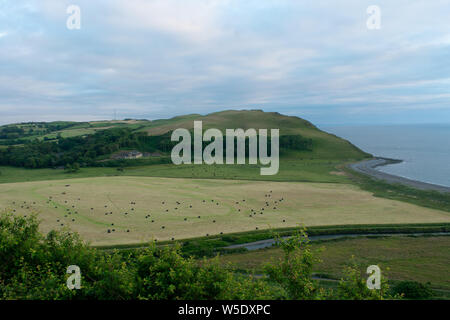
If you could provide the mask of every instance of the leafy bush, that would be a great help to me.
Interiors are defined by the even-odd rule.
[[[339,283],[337,294],[337,299],[348,300],[374,300],[395,299],[399,299],[402,297],[398,295],[391,295],[389,290],[389,286],[386,278],[381,276],[380,290],[372,290],[367,287],[366,280],[361,275],[361,266],[359,266],[352,260],[350,264],[344,271],[344,276]]]
[[[433,296],[433,292],[429,286],[415,281],[402,281],[397,283],[393,286],[392,291],[396,294],[401,295],[405,298],[410,299],[427,299]]]
[[[312,280],[313,267],[315,263],[320,261],[314,255],[311,249],[309,240],[304,230],[298,232],[291,237],[284,239],[277,236],[277,243],[282,249],[285,256],[276,263],[268,264],[265,268],[269,281],[277,284],[285,291],[285,298],[290,299],[315,299],[319,298],[324,294],[319,290],[317,281]]]
[[[157,247],[154,243],[145,249],[116,251],[98,251],[81,240],[78,235],[67,229],[60,231],[51,231],[45,236],[39,232],[39,224],[35,216],[23,217],[5,213],[0,215],[0,299],[58,299],[62,300],[79,299],[121,300],[126,299],[265,299],[321,299],[331,296],[331,293],[319,288],[317,282],[311,279],[314,262],[318,261],[311,250],[306,233],[302,231],[291,238],[278,240],[285,253],[284,259],[266,266],[266,276],[256,279],[251,276],[237,273],[230,265],[220,265],[217,258],[198,260],[182,255],[180,245]],[[364,281],[355,270],[350,275],[348,281],[343,280],[339,293],[343,299],[379,299],[387,297],[359,288]],[[65,284],[69,276],[66,272],[69,265],[78,265],[81,271],[81,290],[69,290]]]

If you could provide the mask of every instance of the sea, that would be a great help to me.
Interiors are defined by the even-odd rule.
[[[363,150],[376,156],[404,160],[401,163],[378,167],[378,170],[391,174],[415,180],[450,187],[450,124],[421,124],[417,125],[398,125],[330,126],[324,125],[318,127],[327,132],[332,133],[349,141]]]

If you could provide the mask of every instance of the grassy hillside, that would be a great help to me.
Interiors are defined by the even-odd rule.
[[[149,121],[143,120],[119,120],[117,121],[102,121],[80,122],[65,121],[43,122],[32,122],[15,124],[11,124],[0,126],[0,146],[21,144],[35,139],[42,140],[50,140],[55,139],[59,136],[66,138],[93,134],[99,131],[120,127],[121,128],[139,129],[143,125]]]
[[[298,157],[308,159],[359,159],[369,156],[347,141],[322,131],[309,122],[300,118],[271,112],[264,112],[260,110],[229,110],[205,115],[193,114],[175,117],[170,119],[164,119],[151,121],[139,120],[76,122],[31,123],[0,126],[0,145],[21,144],[34,139],[43,140],[52,140],[60,136],[64,138],[89,135],[104,130],[115,128],[128,128],[136,132],[146,132],[150,135],[162,135],[178,128],[192,129],[195,120],[202,120],[204,129],[217,128],[222,130],[239,128],[246,129],[250,128],[261,129],[280,129],[280,135],[299,135],[313,141],[313,151],[299,151],[281,154],[285,157]]]
[[[213,128],[217,128],[224,132],[226,128],[259,129],[280,129],[280,135],[299,135],[313,140],[313,151],[308,151],[294,152],[289,154],[290,156],[301,157],[308,159],[359,159],[369,156],[347,141],[336,136],[325,132],[319,129],[311,123],[298,117],[281,115],[275,112],[264,112],[260,110],[230,110],[213,113],[204,116],[196,114],[187,115],[165,120],[159,120],[153,121],[138,130],[147,132],[151,135],[160,135],[179,128],[193,129],[193,123],[195,120],[203,122],[203,129]]]
[[[232,110],[203,115],[193,114],[153,121],[139,120],[76,122],[29,123],[0,127],[0,134],[10,135],[11,139],[0,139],[0,161],[4,166],[0,168],[0,183],[60,179],[79,177],[112,176],[118,175],[133,176],[151,176],[164,177],[261,180],[284,181],[331,182],[350,182],[348,178],[336,171],[336,166],[345,162],[358,160],[370,156],[357,148],[349,142],[320,130],[309,122],[300,118],[255,110],[245,110],[239,111]],[[176,166],[170,163],[167,150],[162,157],[132,160],[108,161],[112,153],[120,149],[139,149],[142,143],[133,143],[148,134],[152,137],[144,137],[158,140],[163,134],[166,142],[170,138],[168,133],[178,128],[192,129],[195,120],[202,120],[204,129],[217,128],[222,130],[235,128],[280,129],[280,135],[299,136],[311,142],[312,147],[308,150],[281,149],[279,174],[272,176],[260,176],[260,165],[188,165]],[[55,163],[54,168],[75,162],[82,165],[81,171],[75,174],[66,173],[62,170],[53,170],[51,164]],[[3,154],[10,144],[20,141],[26,148],[18,146],[13,153]],[[113,143],[106,139],[113,131],[118,138]],[[19,168],[24,162],[32,162],[26,167],[31,169]],[[119,172],[116,167],[127,167]],[[139,151],[154,151],[143,148]],[[13,163],[1,159],[12,159]],[[18,138],[18,131],[24,134]],[[32,142],[38,138],[40,143]],[[55,146],[62,147],[56,150]]]

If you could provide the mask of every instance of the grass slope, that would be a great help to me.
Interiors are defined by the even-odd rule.
[[[205,115],[193,114],[175,117],[170,119],[163,119],[151,121],[138,120],[116,121],[100,121],[75,123],[71,122],[54,122],[48,124],[71,124],[69,128],[43,134],[36,124],[18,124],[17,126],[25,128],[27,132],[32,128],[36,134],[26,137],[26,140],[49,138],[53,139],[59,134],[63,137],[71,137],[92,134],[99,130],[104,130],[115,127],[126,127],[138,131],[145,131],[152,135],[160,135],[179,128],[192,129],[194,120],[202,120],[204,129],[213,128],[221,129],[224,133],[226,129],[247,128],[264,129],[280,129],[280,135],[301,135],[306,138],[313,138],[313,151],[293,152],[283,156],[302,159],[340,159],[358,160],[370,156],[347,141],[336,136],[322,131],[309,122],[298,117],[288,116],[273,112],[264,112],[260,110],[229,110]]]
[[[65,137],[88,134],[116,126],[123,126],[153,134],[162,134],[177,128],[192,129],[194,120],[203,120],[204,129],[214,127],[224,130],[228,128],[268,128],[280,128],[281,134],[299,134],[307,138],[313,139],[313,151],[290,151],[281,153],[280,168],[279,173],[274,176],[260,176],[260,166],[256,165],[186,165],[176,166],[169,164],[146,165],[145,161],[133,160],[127,160],[131,167],[127,167],[124,172],[119,172],[114,168],[84,168],[77,175],[65,174],[60,170],[46,169],[29,170],[17,168],[0,167],[0,183],[61,179],[79,177],[109,176],[120,175],[189,178],[228,179],[267,180],[274,181],[297,181],[347,183],[351,182],[345,176],[333,174],[336,166],[345,161],[360,160],[368,155],[357,148],[347,141],[330,134],[323,132],[307,121],[297,117],[286,116],[276,113],[268,113],[256,110],[244,110],[240,111],[226,111],[209,114],[204,116],[196,114],[187,115],[173,118],[151,121],[108,121],[73,124],[70,128],[45,135],[50,138],[55,137],[58,133]]]
[[[221,129],[223,133],[226,129],[241,128],[245,130],[250,128],[259,129],[280,129],[280,135],[302,135],[303,137],[313,139],[313,151],[294,152],[291,156],[300,158],[313,159],[360,159],[370,156],[353,145],[349,142],[334,135],[329,134],[319,129],[309,122],[298,117],[281,115],[275,112],[264,112],[260,110],[231,110],[213,113],[204,116],[195,114],[177,117],[171,119],[154,121],[140,129],[147,132],[152,135],[159,135],[180,128],[193,129],[193,123],[195,120],[202,121],[204,129],[213,128]]]

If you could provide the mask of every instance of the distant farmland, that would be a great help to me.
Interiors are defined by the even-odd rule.
[[[450,222],[450,213],[421,207],[402,202],[373,197],[369,192],[362,191],[353,185],[325,183],[275,182],[236,180],[181,179],[143,177],[97,177],[87,178],[0,184],[0,207],[21,215],[27,215],[37,212],[43,231],[68,227],[95,245],[108,245],[146,242],[153,239],[162,240],[180,239],[225,233],[297,226],[301,224],[307,226],[351,224],[423,223]]]

